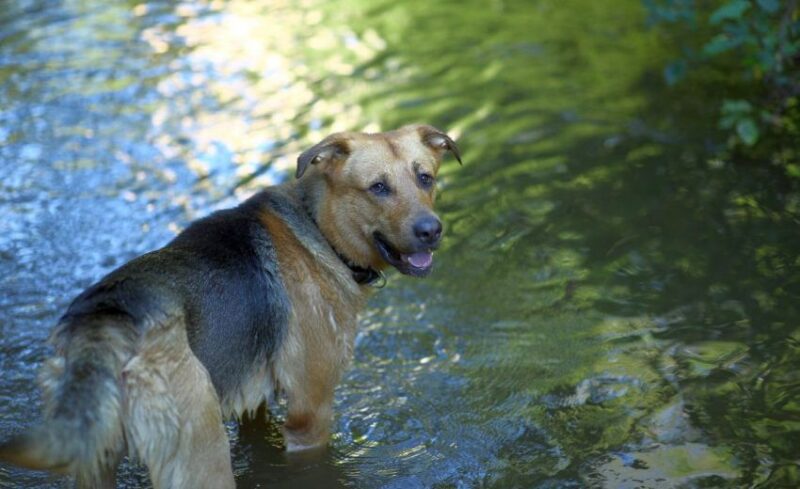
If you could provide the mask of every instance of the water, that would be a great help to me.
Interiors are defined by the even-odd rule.
[[[663,87],[661,69],[676,53],[657,32],[648,30],[639,1],[617,1],[613,7],[589,0],[275,2],[239,0],[188,3],[81,0],[23,0],[3,4],[0,22],[0,438],[35,422],[41,402],[34,381],[48,331],[74,295],[105,273],[137,255],[162,245],[191,220],[242,200],[264,186],[287,178],[299,151],[337,129],[383,130],[419,120],[447,129],[463,149],[464,168],[449,159],[442,170],[440,209],[449,230],[432,277],[419,281],[394,274],[363,315],[353,366],[337,391],[335,434],[326,454],[284,454],[275,421],[230,428],[239,487],[465,488],[470,487],[791,487],[798,484],[800,357],[798,247],[800,195],[769,162],[747,165],[714,156],[716,101],[724,93],[726,80],[709,72],[676,88]],[[0,487],[62,487],[63,480],[3,466]],[[148,485],[143,469],[126,463],[118,481],[123,488]]]

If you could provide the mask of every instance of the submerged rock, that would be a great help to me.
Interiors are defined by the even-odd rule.
[[[727,449],[708,446],[700,443],[686,443],[681,445],[673,446],[663,445],[650,450],[618,453],[611,459],[594,470],[594,475],[602,480],[602,487],[613,489],[653,488],[664,489],[703,486],[710,482],[731,480],[737,477],[738,473],[733,463],[732,455]]]

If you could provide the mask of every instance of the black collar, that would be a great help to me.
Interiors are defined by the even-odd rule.
[[[364,268],[353,264],[342,255],[336,251],[337,255],[347,267],[351,270],[352,276],[355,282],[360,285],[369,285],[378,288],[383,288],[386,284],[386,279],[384,274],[371,268]]]
[[[386,284],[386,276],[381,272],[371,268],[365,268],[354,264],[344,256],[336,250],[323,234],[323,237],[339,258],[351,271],[352,277],[355,282],[360,285],[369,285],[378,288],[383,288]],[[310,210],[304,194],[301,200],[306,213],[322,235],[322,231]]]

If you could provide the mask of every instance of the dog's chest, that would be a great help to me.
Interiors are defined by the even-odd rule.
[[[351,357],[358,315],[366,299],[365,289],[354,282],[350,271],[325,243],[320,243],[316,236],[305,234],[293,217],[267,208],[260,216],[260,220],[269,235],[275,254],[280,283],[288,301],[289,311],[282,339],[276,353],[265,368],[256,365],[252,382],[264,386],[264,376],[269,378],[271,387],[291,392],[304,383],[336,383]],[[257,399],[242,403],[248,407]]]

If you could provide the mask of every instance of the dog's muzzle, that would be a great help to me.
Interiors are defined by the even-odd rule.
[[[421,249],[408,253],[401,252],[389,242],[384,236],[377,232],[373,236],[375,245],[383,259],[402,273],[413,276],[421,277],[429,274],[432,269],[433,263],[433,250],[438,246],[439,236],[441,236],[441,228],[434,244],[425,246],[420,246]]]

